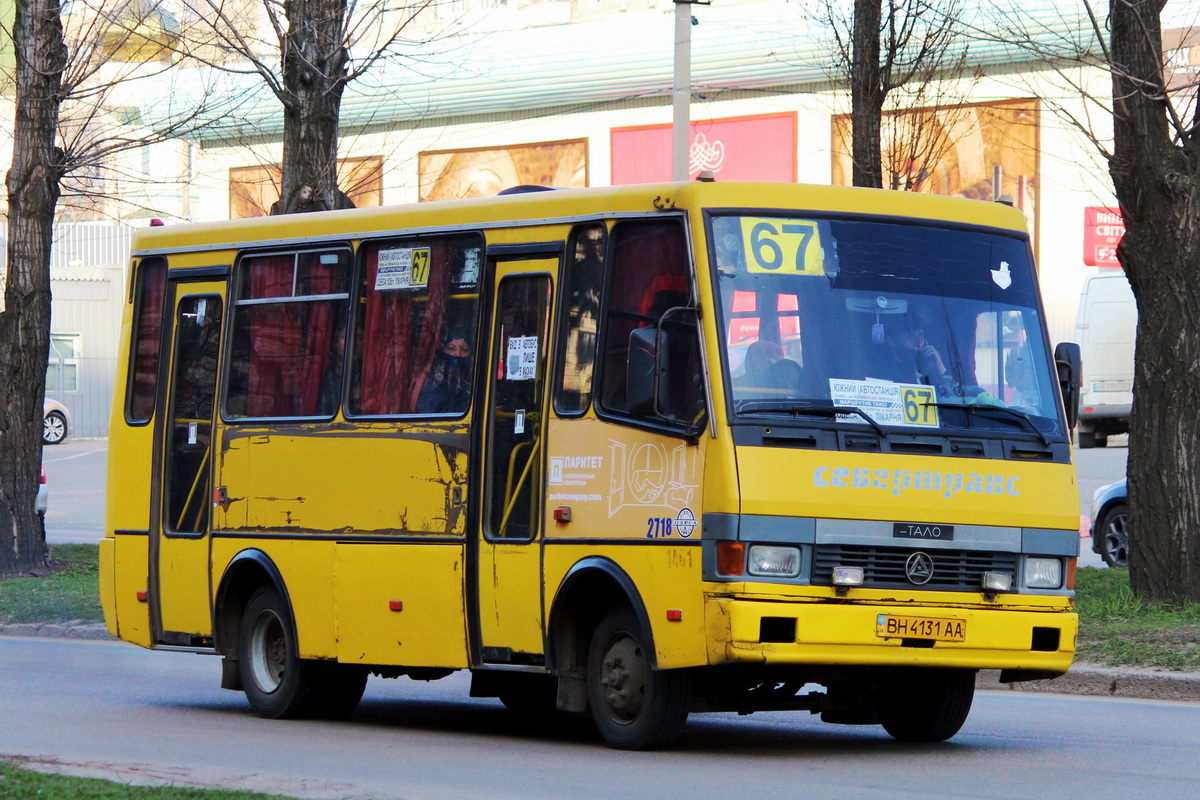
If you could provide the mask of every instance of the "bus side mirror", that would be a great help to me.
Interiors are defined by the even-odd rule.
[[[659,328],[635,328],[630,335],[627,365],[627,401],[629,413],[641,416],[660,416],[657,400],[660,386],[669,385],[668,374],[668,334]]]
[[[1056,369],[1069,427],[1074,430],[1077,422],[1080,401],[1081,377],[1081,352],[1078,344],[1070,342],[1062,342],[1057,345],[1054,354]]]

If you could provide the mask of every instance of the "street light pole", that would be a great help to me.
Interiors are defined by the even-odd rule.
[[[690,114],[691,79],[691,36],[692,18],[691,7],[693,0],[675,0],[675,35],[673,97],[673,123],[672,180],[677,181],[687,181],[689,174]]]

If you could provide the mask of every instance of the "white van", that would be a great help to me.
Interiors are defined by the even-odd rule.
[[[1101,447],[1106,446],[1108,436],[1128,432],[1132,399],[1135,336],[1137,320],[1137,309],[1130,285],[1122,270],[1111,270],[1086,277],[1081,294],[1077,323],[1077,338],[1082,354],[1082,381],[1078,428],[1078,444],[1080,448]]]

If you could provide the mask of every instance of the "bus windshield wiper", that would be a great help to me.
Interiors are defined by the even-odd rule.
[[[878,433],[881,438],[888,439],[888,434],[884,428],[860,408],[852,406],[817,405],[808,405],[796,402],[788,403],[776,401],[750,401],[744,401],[735,409],[738,414],[772,413],[785,413],[795,416],[810,416],[833,417],[841,415],[855,415],[860,417]]]
[[[963,409],[970,413],[990,411],[1010,416],[1020,421],[1034,433],[1042,442],[1046,446],[1050,446],[1052,441],[1037,427],[1028,414],[1017,409],[984,403],[961,404],[955,403],[939,402],[935,403],[921,403],[925,405],[940,409]]]

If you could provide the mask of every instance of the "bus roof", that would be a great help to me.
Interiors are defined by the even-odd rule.
[[[427,229],[506,227],[516,224],[568,222],[573,219],[706,208],[758,210],[786,209],[806,213],[844,213],[932,220],[1026,232],[1024,215],[1010,205],[911,192],[801,184],[692,181],[688,182],[522,192],[484,198],[397,205],[142,228],[135,233],[132,246],[134,256],[175,252],[226,249],[261,245],[265,242],[293,245],[335,239],[356,239],[390,233],[412,233]]]

